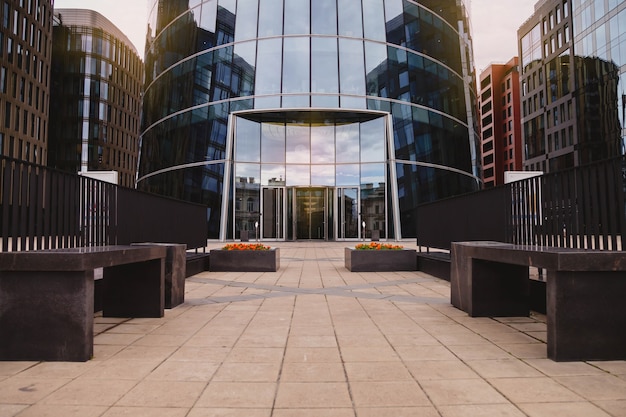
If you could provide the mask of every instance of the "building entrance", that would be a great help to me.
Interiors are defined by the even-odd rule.
[[[263,187],[262,192],[261,210],[258,217],[262,219],[260,223],[260,235],[263,240],[343,240],[358,239],[362,236],[359,226],[360,216],[359,187]]]
[[[328,188],[297,188],[295,191],[295,207],[294,211],[295,229],[295,240],[328,240],[328,220],[329,210],[327,210],[328,204]]]
[[[389,204],[388,191],[396,192],[387,182],[388,175],[393,176],[395,166],[387,159],[387,147],[391,145],[388,135],[390,120],[388,116],[377,112],[350,111],[338,112],[288,111],[282,110],[274,112],[241,112],[230,121],[232,134],[228,147],[233,162],[225,168],[225,188],[230,192],[224,196],[222,224],[231,231],[222,235],[221,239],[304,240],[347,240],[368,239],[375,230],[380,238],[388,238]]]

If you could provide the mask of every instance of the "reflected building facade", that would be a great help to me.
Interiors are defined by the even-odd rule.
[[[55,105],[50,108],[50,138],[48,146],[48,165],[57,169],[75,173],[80,172],[110,170],[117,171],[120,185],[132,188],[135,184],[139,146],[140,113],[142,86],[143,64],[135,48],[125,35],[109,20],[95,11],[84,9],[55,9],[54,13],[52,70],[51,75],[51,98]]]
[[[624,155],[624,140],[626,133],[626,3],[618,0],[544,0],[535,4],[535,12],[518,30],[519,47],[521,59],[521,81],[522,123],[524,142],[524,166],[526,170],[552,172],[609,158]]]
[[[374,230],[384,239],[416,237],[414,212],[417,204],[480,189],[474,72],[467,11],[462,0],[430,1],[388,0],[159,0],[152,3],[146,49],[146,83],[143,112],[138,188],[207,205],[208,238],[227,240],[240,238],[242,230],[263,240],[327,239],[342,240],[369,238]]]

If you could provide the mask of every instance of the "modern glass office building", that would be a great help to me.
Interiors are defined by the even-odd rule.
[[[415,237],[415,207],[419,204],[481,188],[477,152],[475,78],[467,12],[462,0],[155,0],[151,8],[146,53],[146,83],[143,112],[138,188],[207,205],[208,238],[227,240],[240,238],[242,231],[263,240],[345,240],[367,238],[397,239]]]

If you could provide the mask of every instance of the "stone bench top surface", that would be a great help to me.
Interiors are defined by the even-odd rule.
[[[103,246],[57,249],[26,251],[0,252],[0,271],[79,271],[145,261],[166,257],[167,247],[158,245],[135,245],[131,246],[123,245],[115,245],[111,246]]]
[[[520,245],[489,241],[470,241],[468,242],[452,242],[452,251],[457,246],[461,246],[468,255],[473,258],[497,262],[529,266],[562,271],[626,271],[626,251],[606,251],[589,249],[563,248],[546,246]]]

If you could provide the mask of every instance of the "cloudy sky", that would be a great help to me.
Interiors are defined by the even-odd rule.
[[[474,52],[476,67],[478,73],[492,63],[504,63],[517,54],[517,30],[522,23],[531,16],[536,0],[466,0],[470,5],[472,17],[472,31],[474,43]],[[147,0],[55,0],[55,8],[85,8],[98,11],[114,23],[120,30],[124,32],[135,45],[139,52],[140,56],[143,56],[147,15]]]

